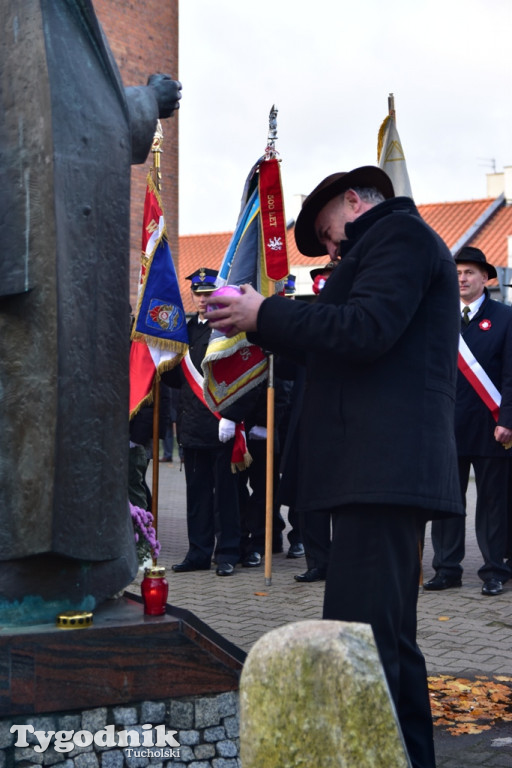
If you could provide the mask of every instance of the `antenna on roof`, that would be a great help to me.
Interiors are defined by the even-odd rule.
[[[496,159],[494,158],[478,158],[479,161],[482,161],[478,164],[482,166],[491,167],[492,169],[492,173],[496,174]]]

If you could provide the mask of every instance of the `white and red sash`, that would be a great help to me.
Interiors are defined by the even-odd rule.
[[[247,469],[252,460],[247,447],[244,423],[236,423],[235,432],[235,436],[231,460],[232,471]],[[203,377],[192,362],[189,352],[187,352],[181,362],[182,369],[188,384],[193,392],[203,404],[219,420],[222,418],[220,413],[213,411],[209,408],[204,396],[203,387]]]
[[[461,335],[459,339],[458,368],[485,404],[490,410],[495,421],[498,421],[500,405],[501,405],[501,395],[485,371],[476,359]]]

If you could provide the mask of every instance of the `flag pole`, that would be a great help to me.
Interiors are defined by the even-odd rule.
[[[158,374],[154,377],[153,388],[153,429],[152,452],[153,461],[152,474],[152,506],[151,511],[153,515],[153,526],[155,530],[155,535],[158,539],[158,508],[159,486],[159,433],[160,411],[160,383]],[[160,120],[158,119],[151,149],[153,156],[152,175],[156,189],[160,194],[161,188],[161,180],[160,157],[162,151],[161,147],[163,140],[163,133]],[[153,556],[153,564],[156,565],[157,559]]]
[[[274,357],[271,352],[268,356],[267,410],[267,433],[266,456],[266,514],[265,537],[265,586],[271,586],[272,582],[272,554],[274,491],[273,485],[274,477],[273,469],[274,463],[274,405],[275,401],[274,380]]]
[[[394,98],[394,94],[390,93],[388,97],[388,111],[389,117],[393,119],[394,120],[396,115],[395,111]]]
[[[423,584],[423,537],[420,537],[418,543],[418,549],[420,570],[419,579],[419,585],[422,586]],[[390,119],[394,121],[396,120],[396,115],[394,99],[394,94],[390,93],[388,96],[388,114]]]
[[[274,416],[275,402],[274,379],[274,355],[269,352],[268,357],[267,402],[267,411],[266,478],[266,512],[265,535],[265,586],[272,586],[272,552],[273,530],[274,486]],[[277,110],[274,104],[269,112],[269,124],[265,160],[276,158],[275,142],[277,138]]]

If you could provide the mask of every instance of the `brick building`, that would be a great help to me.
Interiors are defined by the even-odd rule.
[[[145,84],[149,75],[156,72],[165,72],[178,80],[178,0],[168,0],[164,3],[152,0],[94,0],[95,11],[102,25],[120,70],[124,85],[128,86]],[[178,112],[173,117],[162,122],[164,137],[161,156],[162,196],[167,227],[174,261],[178,264],[178,181],[179,177],[178,154]],[[143,166],[132,166],[130,257],[130,299],[133,307],[135,302],[140,263],[142,217],[147,174],[152,162],[152,154]]]

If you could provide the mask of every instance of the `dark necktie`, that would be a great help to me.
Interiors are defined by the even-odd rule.
[[[462,319],[465,325],[468,325],[470,321],[469,315],[470,311],[470,307],[466,305],[463,309],[462,314]]]

